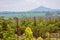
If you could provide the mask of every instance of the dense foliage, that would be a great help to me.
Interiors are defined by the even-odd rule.
[[[20,19],[16,18],[11,19],[11,18],[8,19],[0,18],[0,39],[3,40],[43,40],[44,39],[49,40],[50,39],[49,36],[50,33],[60,33],[60,18],[37,18],[33,17],[35,18],[24,18]]]

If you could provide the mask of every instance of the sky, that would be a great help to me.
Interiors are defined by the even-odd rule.
[[[29,11],[33,9],[37,8],[41,6],[43,6],[54,9],[60,9],[60,0],[0,0],[0,11]]]

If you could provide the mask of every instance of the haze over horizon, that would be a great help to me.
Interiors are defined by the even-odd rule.
[[[60,0],[0,0],[0,11],[30,11],[31,10],[39,7],[42,6],[54,9],[60,9],[60,5],[58,4],[60,4]]]

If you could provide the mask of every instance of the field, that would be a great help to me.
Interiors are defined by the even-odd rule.
[[[37,17],[31,18],[19,18],[21,19],[14,17],[16,18],[3,19],[5,18],[0,17],[0,40],[60,40],[60,18],[35,18]]]

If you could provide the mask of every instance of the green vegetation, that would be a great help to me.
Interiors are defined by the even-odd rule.
[[[60,38],[50,38],[50,36],[53,32],[54,34],[59,33],[57,35],[60,34],[60,18],[37,18],[33,17],[35,18],[24,18],[20,19],[16,18],[11,19],[11,18],[8,19],[0,18],[0,40],[54,40],[52,39],[57,40],[57,39],[60,40]],[[57,37],[58,36],[56,36],[56,37]]]

